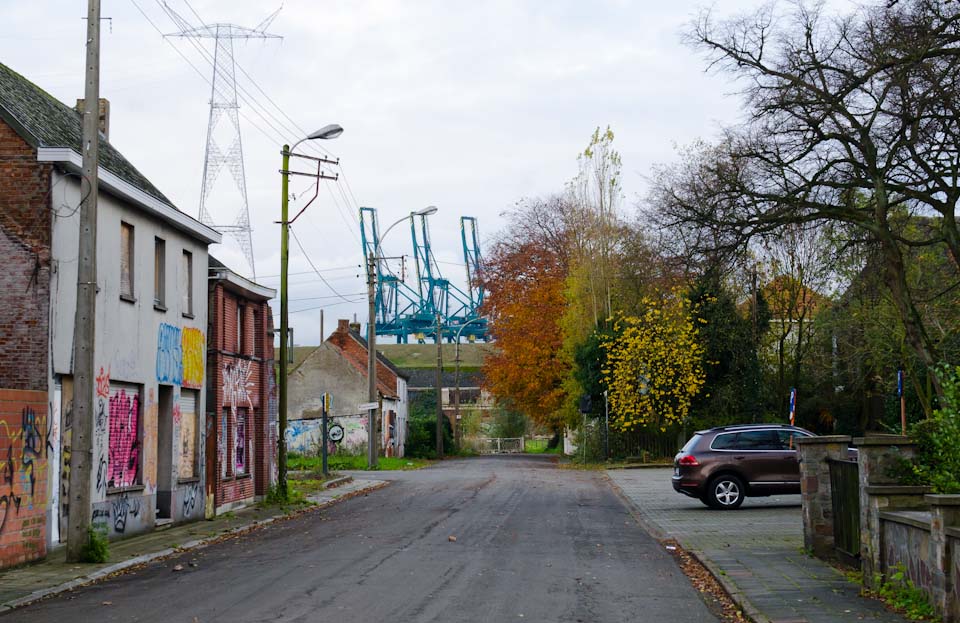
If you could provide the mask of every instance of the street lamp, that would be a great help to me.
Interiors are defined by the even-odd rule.
[[[288,309],[289,215],[289,178],[291,174],[306,175],[317,179],[336,178],[322,173],[319,166],[324,163],[334,164],[338,161],[293,154],[293,150],[306,140],[325,140],[337,138],[343,133],[343,128],[336,124],[329,124],[298,141],[290,149],[289,145],[283,145],[282,156],[282,170],[281,232],[280,323],[280,354],[278,422],[278,490],[283,499],[287,499],[287,454],[285,434],[287,423],[288,393],[287,388],[288,356]],[[317,174],[294,172],[289,170],[291,155],[317,161]]]
[[[380,247],[386,236],[393,227],[409,218],[417,216],[427,216],[435,214],[438,209],[432,205],[418,211],[414,211],[391,224],[378,238],[375,248],[369,255],[367,259],[368,309],[367,344],[368,356],[368,404],[373,405],[368,414],[368,438],[367,461],[368,469],[376,469],[378,465],[378,443],[376,427],[377,408],[379,404],[377,388],[376,353],[376,315],[375,284],[377,263],[380,258]]]
[[[462,331],[471,323],[484,320],[479,316],[469,320],[461,325],[456,334],[455,341],[455,398],[455,417],[456,427],[455,436],[459,444],[462,440],[460,406],[460,339]]]

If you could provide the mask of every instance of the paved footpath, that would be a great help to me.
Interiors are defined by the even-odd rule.
[[[126,569],[202,545],[232,533],[242,532],[287,516],[287,512],[275,507],[260,508],[254,506],[221,515],[212,520],[189,523],[110,543],[110,560],[102,564],[68,564],[65,560],[65,547],[52,552],[42,561],[0,572],[0,613],[41,598],[75,588]],[[338,500],[371,491],[387,484],[384,480],[362,479],[358,477],[339,485],[310,495],[308,499],[319,506],[326,506]]]
[[[671,469],[608,470],[609,479],[631,503],[648,529],[659,538],[675,539],[682,547],[695,554],[717,576],[748,616],[758,623],[840,623],[848,621],[877,621],[885,623],[902,623],[908,620],[885,609],[880,601],[859,596],[859,585],[849,581],[833,567],[803,552],[802,522],[799,496],[774,496],[766,498],[748,498],[737,511],[717,511],[709,509],[697,500],[677,494],[671,487]]]

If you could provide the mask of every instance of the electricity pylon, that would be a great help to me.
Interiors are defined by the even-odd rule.
[[[237,241],[250,267],[252,277],[256,278],[241,135],[238,116],[238,103],[233,45],[234,39],[280,39],[278,35],[267,33],[266,29],[279,12],[279,9],[253,29],[232,24],[216,23],[194,26],[164,3],[164,9],[180,30],[167,36],[214,40],[213,73],[204,162],[204,168],[199,209],[199,218],[201,222],[229,235]],[[229,212],[225,209],[216,210],[212,205],[211,198],[217,178],[224,167],[229,171],[240,194],[239,202],[234,203],[237,207],[233,222],[229,222]],[[228,221],[219,223],[213,217],[214,210],[219,216],[228,216]],[[219,133],[220,123],[225,118],[229,124]],[[224,150],[220,145],[228,141],[230,146]],[[218,135],[223,143],[217,141]]]

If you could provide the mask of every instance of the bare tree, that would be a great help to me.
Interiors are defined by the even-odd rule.
[[[709,67],[729,73],[741,81],[749,115],[743,124],[727,129],[718,144],[694,146],[678,164],[660,169],[655,176],[652,199],[662,223],[677,231],[692,248],[726,251],[742,247],[755,237],[774,234],[787,224],[843,223],[861,231],[879,247],[884,280],[905,330],[908,343],[929,370],[938,362],[938,352],[908,287],[905,248],[939,247],[960,265],[960,238],[955,217],[960,171],[960,13],[958,3],[933,0],[905,0],[835,18],[826,18],[820,5],[792,4],[788,13],[778,13],[775,6],[738,19],[717,22],[709,11],[701,14],[688,31],[689,42],[709,55]],[[930,217],[931,227],[907,231],[906,224],[916,215]]]

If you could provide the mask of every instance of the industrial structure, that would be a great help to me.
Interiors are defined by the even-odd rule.
[[[400,275],[391,270],[384,256],[381,248],[376,209],[363,206],[360,210],[361,242],[364,258],[375,258],[375,320],[378,334],[395,336],[398,343],[407,343],[411,335],[421,342],[426,338],[454,340],[455,336],[462,336],[471,341],[487,339],[487,321],[479,315],[484,293],[480,280],[482,260],[476,217],[460,217],[461,239],[467,279],[466,291],[458,287],[442,275],[432,251],[427,218],[427,214],[411,214],[409,218],[415,270],[415,287],[405,282],[405,271],[401,268]]]
[[[163,2],[164,10],[181,31],[168,35],[189,39],[213,65],[213,71],[199,211],[199,220],[236,240],[249,266],[252,276],[256,278],[241,135],[238,115],[239,110],[233,40],[278,39],[282,37],[265,32],[267,28],[279,12],[279,9],[253,29],[224,23],[203,23],[199,26],[194,26]],[[216,182],[224,167],[229,171],[240,197],[226,195],[218,202],[213,201]],[[213,54],[202,48],[199,39],[213,39]],[[227,122],[225,126],[219,122],[225,118]]]

